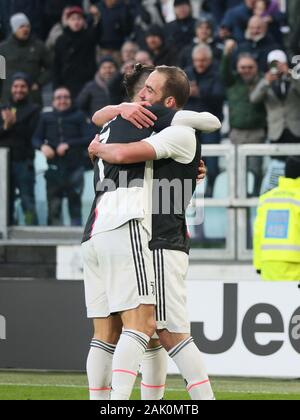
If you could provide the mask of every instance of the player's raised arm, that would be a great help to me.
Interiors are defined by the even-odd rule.
[[[140,102],[138,103],[123,103],[119,105],[113,105],[105,107],[95,113],[92,119],[93,123],[99,127],[103,126],[110,121],[119,116],[127,120],[139,129],[148,128],[152,127],[157,118],[152,112],[145,108],[152,105],[148,102]]]

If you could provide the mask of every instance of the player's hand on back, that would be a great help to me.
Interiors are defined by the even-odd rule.
[[[88,148],[88,151],[90,159],[91,159],[93,163],[97,157],[97,153],[99,146],[100,140],[100,136],[97,134],[93,140],[90,144]]]
[[[130,122],[136,127],[140,129],[154,127],[154,122],[158,119],[152,112],[145,108],[152,105],[148,102],[140,102],[138,103],[124,103],[120,105],[121,117]]]
[[[201,159],[199,166],[197,180],[197,182],[199,182],[205,179],[207,175],[207,168],[204,161],[202,160]]]

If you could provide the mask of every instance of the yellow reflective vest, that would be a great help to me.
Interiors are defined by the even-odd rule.
[[[254,228],[254,264],[257,270],[261,271],[262,279],[269,281],[300,281],[300,178],[295,180],[283,177],[279,179],[279,187],[263,195],[260,199],[257,216]]]

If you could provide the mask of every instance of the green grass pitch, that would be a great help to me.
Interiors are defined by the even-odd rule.
[[[46,373],[12,372],[4,371],[0,373],[0,400],[88,400],[86,376],[81,374]],[[300,381],[291,381],[260,379],[212,378],[212,384],[218,400],[300,400]],[[168,379],[165,400],[188,400],[189,398],[184,389],[183,381],[179,377],[175,376]],[[133,396],[134,400],[140,399],[139,384],[137,381]]]

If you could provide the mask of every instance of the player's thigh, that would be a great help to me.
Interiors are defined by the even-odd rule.
[[[119,339],[122,332],[122,321],[120,315],[112,315],[106,318],[94,319],[94,339],[106,342],[107,343],[116,345]]]
[[[99,260],[100,259],[99,252],[101,253],[101,250],[96,249],[91,238],[90,240],[82,244],[82,252],[83,262],[84,278],[85,296],[88,318],[94,319],[103,318],[107,318],[111,314],[108,303],[105,278],[105,267],[100,265]]]
[[[109,302],[110,312],[114,313],[128,311],[136,309],[141,305],[155,305],[156,301],[155,290],[155,281],[152,255],[148,246],[149,236],[138,221],[132,221],[113,231],[103,233],[95,236],[95,241],[100,239],[105,245],[102,250],[106,269],[106,286]]]
[[[190,325],[187,304],[187,284],[186,280],[189,264],[189,258],[187,254],[179,251],[165,250],[156,250],[154,253],[154,262],[156,277],[157,306],[156,311],[156,315],[158,330],[167,330],[172,333],[181,334],[190,334]]]

